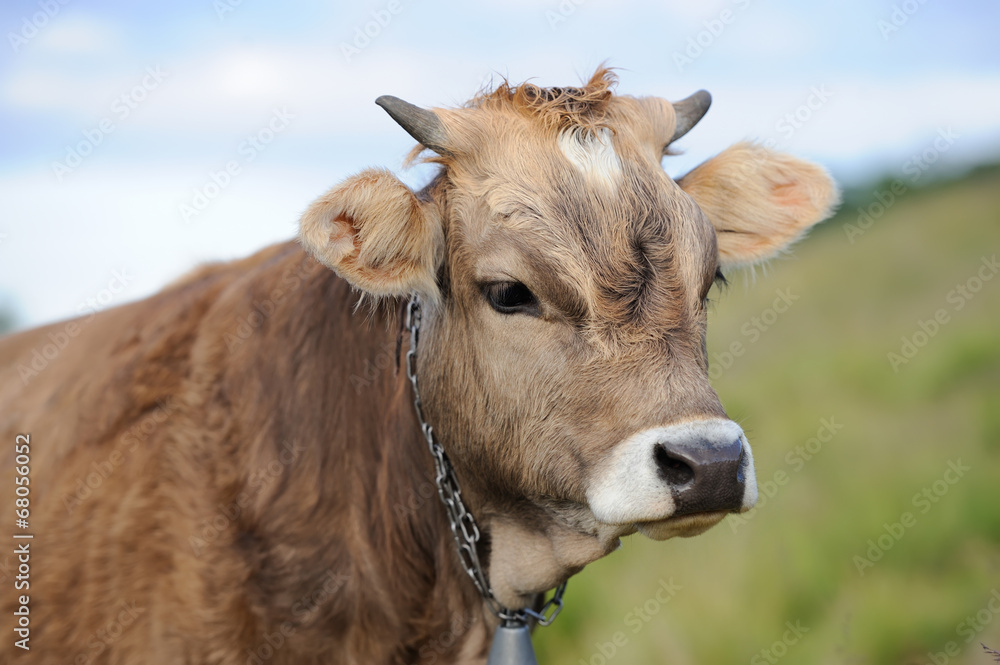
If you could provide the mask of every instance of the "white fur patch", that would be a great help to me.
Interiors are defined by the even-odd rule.
[[[622,167],[618,156],[614,150],[610,130],[604,127],[592,133],[582,131],[578,128],[561,131],[557,138],[557,142],[560,149],[570,162],[583,172],[585,176],[613,188],[617,186],[622,176]]]
[[[669,485],[660,477],[654,454],[655,446],[662,441],[696,439],[710,445],[714,442],[724,446],[738,438],[742,442],[743,454],[742,470],[745,482],[741,513],[749,510],[756,504],[758,493],[753,460],[750,446],[741,428],[734,421],[723,419],[712,419],[687,422],[638,432],[616,446],[594,471],[587,492],[588,504],[596,519],[606,524],[627,524],[660,521],[672,516],[676,508]]]

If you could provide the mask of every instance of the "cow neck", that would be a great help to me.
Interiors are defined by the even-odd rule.
[[[475,518],[465,505],[454,469],[443,447],[436,439],[432,426],[427,423],[420,394],[417,373],[417,356],[422,312],[419,297],[413,294],[407,306],[405,325],[410,334],[410,344],[406,356],[406,371],[413,389],[414,409],[422,432],[435,465],[435,481],[439,496],[445,508],[461,565],[482,597],[486,605],[501,621],[503,626],[516,631],[532,620],[543,626],[549,625],[561,611],[566,582],[558,586],[554,594],[538,612],[530,608],[516,609],[506,608],[496,599],[478,555],[478,545],[481,535]]]

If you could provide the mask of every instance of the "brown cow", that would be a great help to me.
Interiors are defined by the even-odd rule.
[[[477,549],[497,600],[509,608],[523,608],[637,531],[656,539],[696,534],[756,501],[750,446],[709,385],[705,347],[706,297],[722,267],[767,259],[829,213],[837,192],[822,168],[748,144],[737,144],[675,182],[660,167],[667,148],[707,110],[707,92],[678,103],[613,95],[613,75],[603,68],[581,89],[502,85],[459,109],[426,111],[389,97],[378,102],[434,155],[441,172],[416,194],[385,170],[367,170],[326,192],[303,215],[300,241],[270,247],[245,260],[206,267],[154,297],[83,319],[16,334],[0,342],[4,493],[11,497],[26,460],[14,456],[15,435],[28,434],[29,529],[14,528],[12,509],[3,510],[3,532],[34,535],[14,543],[28,554],[2,556],[4,658],[26,634],[34,663],[482,663],[497,621],[460,566],[400,357],[402,306],[416,293],[424,308],[417,365],[426,417],[452,461],[466,502],[483,533]],[[10,598],[16,576],[26,598]]]

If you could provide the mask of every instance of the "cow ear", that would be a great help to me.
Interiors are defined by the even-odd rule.
[[[681,178],[678,183],[698,204],[716,229],[720,260],[723,266],[745,265],[765,260],[772,257],[798,239],[811,227],[829,216],[839,200],[839,192],[831,177],[820,166],[749,143],[739,143],[703,163]]]
[[[432,300],[440,297],[436,281],[437,268],[443,255],[443,230],[438,217],[429,205],[422,204],[410,189],[387,170],[369,168],[337,185],[312,203],[300,220],[300,240],[310,253],[356,287],[374,296],[401,296],[416,292]]]

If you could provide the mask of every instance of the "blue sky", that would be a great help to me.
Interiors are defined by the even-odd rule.
[[[212,0],[154,3],[37,0],[5,2],[0,9],[4,45],[0,45],[0,148],[0,300],[15,308],[22,327],[65,318],[94,305],[105,307],[148,295],[202,261],[234,258],[294,235],[298,216],[311,200],[347,175],[374,164],[398,170],[412,142],[373,102],[379,94],[393,94],[429,107],[458,104],[497,75],[549,85],[575,84],[604,60],[620,68],[620,93],[681,98],[702,87],[713,92],[714,104],[706,119],[678,145],[685,153],[664,163],[676,176],[733,142],[750,138],[822,163],[844,184],[856,184],[880,174],[900,174],[944,132],[953,138],[931,169],[956,169],[1000,158],[1000,50],[994,32],[1000,21],[1000,3],[927,0],[806,3],[756,0],[653,2],[599,0],[447,2],[406,0],[342,3]],[[427,174],[417,168],[401,175],[416,186]],[[116,272],[128,283],[110,294]]]

